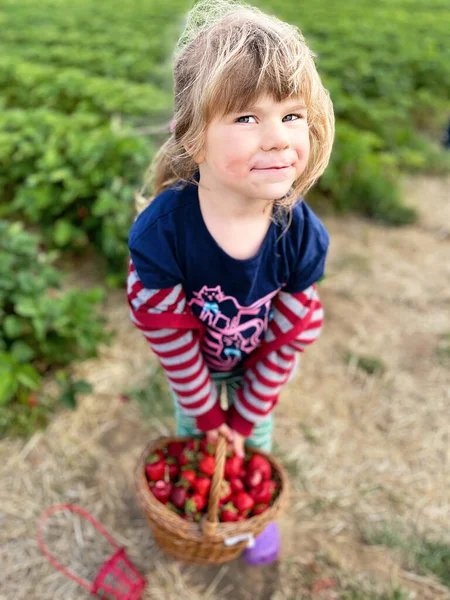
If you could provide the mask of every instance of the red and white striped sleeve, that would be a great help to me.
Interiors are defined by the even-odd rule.
[[[148,315],[173,315],[176,322],[176,315],[185,315],[191,313],[181,284],[166,289],[148,289],[144,287],[130,258],[127,282],[127,297],[131,309],[130,314],[131,320],[143,333],[151,348],[155,352],[184,413],[196,418],[197,427],[204,431],[217,428],[226,421],[225,412],[221,409],[216,386],[212,379],[201,352],[197,333],[189,329],[159,328],[146,324]]]
[[[289,332],[295,325],[300,331],[295,338],[278,349],[271,352],[265,357],[252,366],[248,368],[245,374],[242,387],[237,390],[234,405],[229,411],[228,424],[235,430],[246,437],[250,436],[255,425],[264,421],[277,403],[279,395],[284,384],[289,380],[296,363],[296,352],[301,352],[319,337],[323,321],[323,308],[318,296],[316,286],[312,285],[303,292],[291,294],[283,292],[279,293],[273,307],[273,316],[263,342],[272,343],[276,338]],[[299,326],[303,321],[304,327]]]

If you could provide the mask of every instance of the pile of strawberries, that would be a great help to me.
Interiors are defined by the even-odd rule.
[[[150,490],[158,500],[183,518],[189,521],[198,522],[207,509],[212,478],[215,468],[215,446],[204,439],[191,439],[186,442],[171,442],[162,450],[158,450],[147,459],[145,468]],[[274,501],[279,491],[278,485],[272,478],[272,468],[267,459],[257,453],[249,454],[242,458],[229,451],[226,459],[224,477],[221,486],[219,504],[219,520],[223,522],[231,522],[244,520],[265,512]]]

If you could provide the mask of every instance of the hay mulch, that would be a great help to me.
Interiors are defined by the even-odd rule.
[[[144,418],[137,403],[122,403],[119,394],[140,386],[151,385],[156,366],[144,339],[130,324],[123,290],[109,294],[106,311],[117,336],[113,344],[102,349],[100,358],[73,366],[73,374],[91,381],[95,392],[83,398],[76,411],[60,411],[45,432],[38,432],[27,442],[7,439],[0,441],[0,559],[3,571],[0,600],[82,600],[91,596],[55,570],[39,552],[35,538],[36,523],[42,511],[53,504],[71,502],[89,510],[125,548],[132,562],[149,579],[145,599],[172,600],[244,599],[291,600],[305,598],[337,599],[350,583],[384,589],[394,581],[420,600],[450,598],[450,591],[433,576],[411,571],[396,550],[363,544],[361,532],[366,526],[394,522],[450,543],[450,454],[449,431],[450,397],[450,358],[439,350],[450,331],[449,291],[450,271],[450,179],[419,178],[405,182],[405,194],[422,215],[418,224],[400,229],[388,228],[354,217],[324,217],[333,238],[327,277],[320,290],[327,314],[323,338],[305,354],[294,382],[283,393],[276,415],[276,451],[290,470],[294,490],[291,509],[280,521],[284,545],[281,561],[267,569],[251,569],[238,560],[219,567],[200,568],[181,564],[161,554],[140,512],[133,493],[133,467],[147,440],[173,432],[173,417]],[[51,531],[55,552],[81,575],[91,577],[107,549],[100,546],[94,551],[92,537],[75,518],[64,518]],[[91,262],[81,266],[76,275],[84,285],[95,282],[98,267]],[[358,368],[357,356],[374,357],[381,369],[372,375]],[[333,576],[335,583],[328,591],[313,593],[315,580]],[[345,361],[348,351],[355,358]]]

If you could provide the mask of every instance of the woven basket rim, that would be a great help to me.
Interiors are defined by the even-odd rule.
[[[135,471],[135,487],[141,506],[149,521],[156,521],[159,528],[171,532],[174,536],[188,540],[203,541],[207,543],[223,543],[225,539],[235,536],[249,534],[257,535],[264,529],[265,525],[274,520],[287,506],[289,497],[289,481],[286,471],[279,461],[271,453],[246,445],[246,451],[253,454],[259,454],[265,457],[270,462],[275,478],[280,484],[279,493],[274,503],[263,513],[242,521],[227,523],[217,522],[215,533],[205,536],[200,523],[188,522],[159,502],[150,491],[145,473],[145,459],[156,450],[164,447],[172,442],[184,442],[193,438],[190,436],[169,436],[150,441],[145,447],[138,459]]]

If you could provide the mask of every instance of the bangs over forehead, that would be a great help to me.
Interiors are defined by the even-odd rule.
[[[308,67],[309,49],[292,35],[287,40],[275,39],[271,32],[263,31],[253,32],[253,36],[240,46],[239,50],[224,60],[225,64],[217,69],[206,97],[206,101],[204,106],[206,121],[210,122],[215,117],[222,117],[230,113],[240,112],[256,103],[263,96],[268,96],[279,102],[292,98],[301,98],[308,108],[311,96],[311,80]]]

